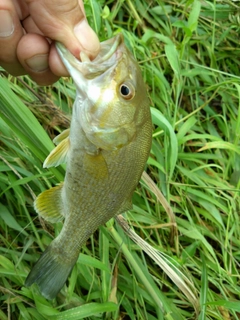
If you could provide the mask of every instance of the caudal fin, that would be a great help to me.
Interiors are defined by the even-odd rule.
[[[37,284],[39,288],[42,295],[49,300],[54,299],[65,283],[76,261],[72,261],[69,263],[67,259],[62,259],[53,251],[51,244],[44,252],[31,271],[28,276],[25,282],[25,286],[28,287],[35,283]]]

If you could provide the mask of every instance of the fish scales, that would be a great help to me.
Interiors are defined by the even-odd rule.
[[[33,268],[25,281],[26,287],[36,282],[43,296],[49,299],[53,299],[61,289],[78,258],[80,250],[90,236],[98,227],[106,222],[115,215],[122,213],[130,209],[132,195],[139,181],[149,154],[151,143],[151,120],[149,102],[139,66],[124,44],[123,38],[120,34],[114,38],[101,43],[101,50],[97,58],[92,62],[88,60],[81,62],[70,54],[60,43],[56,46],[64,63],[76,84],[77,92],[74,104],[70,131],[66,130],[53,140],[57,145],[44,162],[45,167],[56,166],[63,162],[67,163],[65,179],[63,183],[46,191],[39,195],[35,202],[35,209],[43,218],[52,222],[58,221],[64,217],[63,227],[60,233],[45,251]]]
[[[78,199],[74,196],[69,199],[74,207],[78,206],[79,210],[72,211],[71,218],[75,218],[75,224],[69,225],[69,230],[64,233],[67,234],[78,234],[80,230],[84,229],[82,222],[91,218],[91,226],[92,228],[91,233],[100,225],[109,220],[112,216],[112,212],[117,212],[123,201],[134,189],[140,177],[136,178],[133,174],[136,161],[130,158],[124,159],[125,152],[114,151],[114,156],[115,164],[114,168],[107,164],[109,176],[113,178],[110,180],[105,178],[97,180],[93,180],[89,174],[82,175],[80,171],[76,172],[74,175],[77,179],[66,176],[70,190],[71,192],[71,186],[75,187],[77,183],[80,191]],[[129,181],[127,189],[125,184],[119,185],[118,180],[123,179],[123,170],[127,161],[129,161],[128,170],[124,172],[124,181]],[[96,189],[103,190],[96,198],[96,194],[91,191]],[[138,151],[137,155],[133,154],[133,159],[141,159]],[[116,174],[115,166],[118,166],[119,169]],[[78,239],[82,241],[81,246],[85,241],[85,239]],[[96,209],[92,212],[93,204]],[[79,229],[77,221],[79,221],[80,229]],[[116,157],[115,153],[118,153],[118,157]]]

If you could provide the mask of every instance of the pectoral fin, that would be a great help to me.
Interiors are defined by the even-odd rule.
[[[100,153],[96,155],[91,155],[86,153],[83,159],[84,169],[89,175],[95,179],[99,180],[100,179],[107,178],[108,176],[108,171],[107,164],[102,154]]]
[[[70,140],[68,136],[60,142],[51,152],[44,162],[43,165],[44,168],[48,168],[54,166],[56,167],[57,166],[67,161],[67,157],[68,151],[70,147]],[[56,141],[59,142],[59,140]]]
[[[34,203],[34,207],[37,213],[46,220],[49,221],[53,223],[57,222],[63,219],[64,216],[63,209],[62,201],[61,192],[63,186],[63,182],[61,184],[43,192],[37,197]]]

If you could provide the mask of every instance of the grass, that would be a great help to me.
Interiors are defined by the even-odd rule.
[[[240,97],[239,45],[240,15],[237,1],[150,1],[134,0],[118,1],[90,0],[84,2],[89,22],[97,32],[101,41],[123,31],[126,42],[139,61],[151,100],[151,109],[154,126],[152,148],[145,173],[133,197],[133,209],[118,219],[122,227],[113,219],[93,234],[84,247],[67,283],[55,301],[46,301],[35,288],[24,288],[23,283],[31,267],[44,249],[61,230],[61,223],[52,226],[36,216],[32,205],[35,196],[62,180],[64,176],[64,167],[43,170],[42,163],[53,146],[51,139],[59,132],[69,126],[69,117],[75,94],[72,80],[62,79],[51,87],[39,88],[28,77],[14,78],[2,71],[0,77],[0,232],[0,319],[148,319],[181,319],[218,320],[239,319],[240,315]]]

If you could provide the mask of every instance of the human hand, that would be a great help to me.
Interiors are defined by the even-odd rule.
[[[41,85],[48,85],[58,80],[59,76],[67,76],[68,72],[63,65],[57,53],[56,49],[52,40],[62,42],[77,58],[83,50],[90,58],[94,58],[98,53],[100,46],[97,36],[88,24],[85,17],[83,4],[82,0],[0,0],[0,65],[10,73],[15,76],[29,74],[34,81]]]

